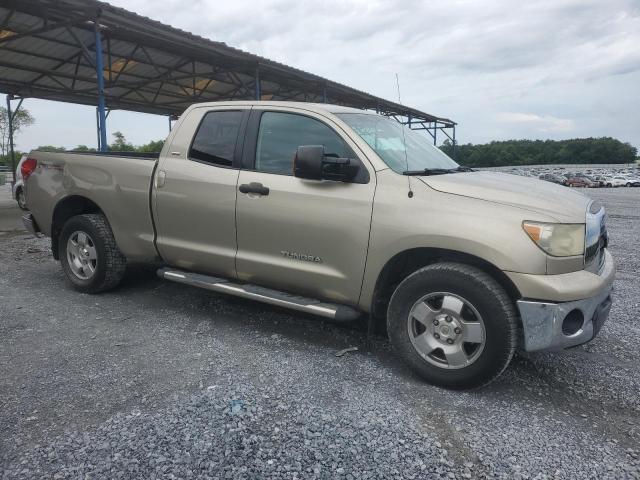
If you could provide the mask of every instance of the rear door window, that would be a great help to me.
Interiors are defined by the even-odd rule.
[[[207,113],[203,118],[196,133],[189,152],[189,158],[208,163],[229,167],[233,165],[234,154],[240,128],[243,112],[241,111],[213,111]]]

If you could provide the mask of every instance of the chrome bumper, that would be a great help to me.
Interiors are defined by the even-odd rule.
[[[38,226],[32,214],[29,213],[22,216],[22,221],[24,226],[27,231],[35,236],[39,236],[40,231]]]
[[[526,351],[551,350],[559,350],[589,342],[597,335],[608,316],[611,306],[612,286],[608,286],[597,295],[581,300],[558,303],[551,303],[521,300],[517,302],[523,326],[523,343],[522,348]],[[583,319],[581,327],[571,334],[567,334],[563,329],[563,324],[568,315],[575,311],[580,312],[572,314],[574,319],[581,314]]]

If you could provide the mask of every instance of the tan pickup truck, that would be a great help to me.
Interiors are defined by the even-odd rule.
[[[593,340],[609,314],[615,267],[608,250],[604,208],[579,192],[542,181],[461,167],[428,142],[428,137],[384,116],[334,105],[284,102],[229,102],[196,104],[184,112],[158,155],[62,153],[31,152],[22,166],[29,213],[23,218],[30,231],[51,236],[53,255],[59,260],[72,287],[91,294],[116,287],[124,275],[127,262],[162,262],[161,278],[345,321],[367,313],[371,321],[386,320],[388,335],[399,355],[428,382],[453,388],[475,388],[490,382],[505,369],[517,348],[529,351],[566,348]]]

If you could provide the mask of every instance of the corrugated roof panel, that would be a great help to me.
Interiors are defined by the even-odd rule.
[[[418,121],[435,122],[445,126],[453,126],[455,122],[403,106],[301,70],[175,28],[97,0],[4,0],[0,10],[0,18],[7,18],[10,9],[15,11],[6,25],[0,25],[0,92],[95,105],[96,76],[93,64],[95,34],[93,21],[99,17],[103,40],[107,107],[162,113],[179,113],[192,102],[217,98],[255,98],[254,77],[256,68],[260,69],[262,96],[280,100],[322,101],[325,88],[330,102],[362,108],[379,108],[383,111],[412,117]]]

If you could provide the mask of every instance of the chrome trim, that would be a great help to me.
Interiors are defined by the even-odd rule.
[[[612,286],[608,286],[597,295],[589,298],[569,302],[555,303],[520,300],[516,302],[520,313],[523,329],[523,349],[527,351],[550,350],[558,350],[582,344],[588,342],[594,338],[607,318],[611,307]],[[572,335],[565,335],[562,331],[562,323],[567,314],[576,308],[583,313],[584,321],[582,328]],[[598,326],[593,322],[597,311]]]
[[[603,265],[604,259],[604,248],[606,248],[608,241],[608,235],[605,224],[606,216],[605,209],[598,202],[592,201],[587,210],[585,222],[585,247],[584,260],[585,270],[594,273],[599,273]]]
[[[312,314],[339,321],[353,320],[360,315],[359,311],[349,306],[328,303],[315,299],[304,297],[249,284],[238,284],[222,278],[165,268],[157,270],[158,277],[165,279],[209,290],[220,293],[224,293]]]

